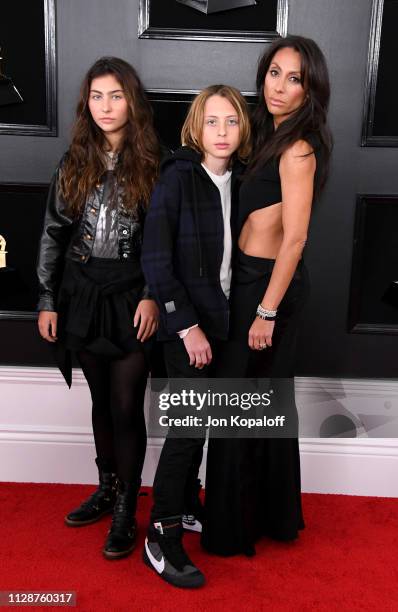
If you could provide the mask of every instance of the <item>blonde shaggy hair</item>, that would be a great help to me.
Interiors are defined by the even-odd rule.
[[[251,150],[251,134],[250,121],[247,104],[241,93],[234,87],[220,84],[209,86],[203,90],[196,96],[191,105],[181,131],[181,141],[184,146],[188,146],[203,155],[205,153],[203,145],[202,138],[204,123],[204,110],[207,100],[211,97],[217,95],[227,99],[233,106],[238,116],[240,133],[240,144],[235,154],[241,161],[246,161],[250,154]]]

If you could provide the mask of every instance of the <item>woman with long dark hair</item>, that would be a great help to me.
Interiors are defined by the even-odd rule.
[[[297,412],[294,400],[294,374],[295,348],[301,312],[308,296],[309,282],[302,255],[306,241],[313,200],[325,183],[332,143],[326,120],[329,98],[329,77],[324,55],[313,40],[298,36],[289,36],[274,42],[260,59],[257,77],[259,102],[253,118],[254,151],[240,190],[238,221],[239,247],[233,271],[231,294],[231,317],[230,340],[218,373],[222,377],[270,378],[274,389],[278,390],[282,414],[288,410],[290,422],[297,422]],[[263,534],[279,540],[293,540],[304,526],[301,503],[299,453],[297,437],[261,438],[261,433],[256,439],[210,440],[208,455],[206,489],[206,514],[202,542],[209,551],[225,555],[240,553],[255,554],[254,542]]]
[[[119,58],[102,57],[90,68],[83,81],[78,103],[71,145],[59,164],[50,188],[38,262],[40,294],[38,323],[41,336],[55,346],[57,362],[69,386],[71,382],[71,353],[74,352],[87,380],[92,398],[92,420],[100,484],[91,496],[64,518],[68,526],[83,526],[99,520],[104,514],[113,513],[112,523],[103,551],[109,560],[132,552],[136,537],[135,511],[146,447],[146,431],[143,408],[151,343],[149,339],[157,330],[158,308],[148,294],[140,264],[140,255],[144,215],[159,168],[159,147],[152,123],[152,112],[137,74],[131,65]]]

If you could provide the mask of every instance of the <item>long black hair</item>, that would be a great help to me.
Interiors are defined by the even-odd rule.
[[[258,94],[258,104],[253,115],[253,153],[248,170],[248,175],[252,174],[272,158],[279,158],[284,151],[296,141],[302,139],[307,140],[312,146],[315,141],[319,150],[321,163],[317,171],[316,190],[322,188],[327,178],[330,154],[332,147],[332,137],[327,124],[327,116],[330,94],[329,76],[326,61],[323,54],[317,44],[311,39],[300,36],[290,36],[278,39],[265,51],[259,61],[256,83]],[[301,76],[304,90],[306,95],[302,105],[275,129],[272,115],[268,110],[264,96],[264,81],[273,58],[278,51],[284,48],[292,48],[300,54],[301,60]]]

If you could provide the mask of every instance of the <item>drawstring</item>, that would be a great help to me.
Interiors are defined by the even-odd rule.
[[[194,213],[196,229],[196,236],[199,254],[199,276],[201,277],[203,276],[202,255],[202,250],[200,236],[198,217],[198,206],[195,180],[193,163],[191,161],[191,165],[192,183],[193,187],[194,209]]]

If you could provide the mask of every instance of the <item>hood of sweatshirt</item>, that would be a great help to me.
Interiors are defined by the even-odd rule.
[[[162,160],[161,165],[161,169],[174,162],[178,161],[182,161],[191,162],[195,166],[199,167],[203,171],[206,176],[208,176],[206,172],[201,168],[202,158],[202,154],[198,152],[187,146],[181,146],[173,152],[171,152]],[[240,161],[236,160],[233,163],[233,170],[236,175],[242,174],[244,169],[244,165]]]
[[[162,160],[161,165],[161,170],[171,163],[178,161],[185,161],[190,162],[196,165],[200,165],[202,161],[202,155],[198,152],[189,147],[185,146],[181,146],[173,152],[168,155]]]

